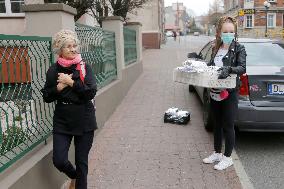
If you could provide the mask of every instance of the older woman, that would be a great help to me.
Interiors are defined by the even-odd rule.
[[[94,132],[97,128],[94,107],[91,101],[95,96],[97,90],[94,73],[89,65],[84,63],[78,51],[79,42],[74,32],[69,30],[62,30],[54,36],[53,45],[53,50],[58,56],[56,63],[50,66],[46,75],[46,82],[42,91],[44,101],[48,103],[56,101],[56,103],[53,120],[53,162],[56,168],[67,175],[71,179],[68,188],[87,189],[88,159],[88,155],[93,142]],[[75,161],[76,169],[68,159],[68,151],[73,137],[74,137],[75,153]]]

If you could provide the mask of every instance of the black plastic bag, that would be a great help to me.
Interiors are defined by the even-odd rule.
[[[175,107],[171,108],[170,108],[165,112],[164,117],[164,123],[173,123],[185,125],[186,124],[190,121],[190,113],[187,111],[180,110],[177,108],[173,108]]]

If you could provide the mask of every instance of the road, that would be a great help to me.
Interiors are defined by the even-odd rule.
[[[243,132],[237,133],[236,144],[236,151],[243,165],[246,172],[255,188],[256,189],[284,189],[284,133],[256,133]],[[202,46],[206,44],[209,40],[209,36],[191,36],[189,37],[182,37],[175,42],[172,38],[168,38],[167,45],[163,48],[173,48],[173,50],[177,48],[180,49],[180,56],[186,57],[187,52],[199,51]]]

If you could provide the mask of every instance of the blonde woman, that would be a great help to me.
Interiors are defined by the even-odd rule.
[[[209,164],[218,162],[213,168],[217,170],[223,170],[234,164],[231,156],[235,143],[235,137],[234,122],[238,107],[238,88],[240,84],[239,78],[237,81],[237,87],[233,89],[210,89],[210,109],[214,122],[214,152],[202,161]],[[218,22],[216,30],[216,39],[214,44],[212,56],[209,65],[221,67],[219,79],[226,79],[231,73],[236,74],[239,76],[245,73],[246,69],[246,52],[244,46],[237,42],[237,24],[235,19],[230,17],[222,17]],[[223,156],[222,152],[222,146],[223,134],[225,137],[225,151]]]
[[[53,50],[58,56],[56,63],[49,68],[46,75],[46,82],[42,90],[44,101],[48,103],[56,101],[55,110],[53,120],[53,163],[58,170],[64,173],[70,178],[70,182],[63,188],[76,189],[87,189],[88,159],[88,155],[93,142],[94,132],[97,128],[94,107],[91,101],[95,96],[97,89],[94,75],[91,67],[82,60],[81,56],[78,52],[79,42],[75,32],[68,30],[62,30],[53,37]],[[75,163],[76,167],[74,167],[68,159],[68,153],[72,138],[74,138],[75,152]]]

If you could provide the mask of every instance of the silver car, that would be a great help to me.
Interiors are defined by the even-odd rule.
[[[235,124],[238,129],[242,131],[284,131],[284,44],[279,41],[277,41],[266,39],[255,39],[243,38],[238,41],[245,46],[247,54],[246,74],[242,75],[240,78],[241,82],[241,86],[239,90],[239,99],[237,119],[235,120]],[[203,115],[204,125],[207,130],[212,130],[212,118],[209,109],[210,98],[209,89],[195,86],[189,86],[189,91],[191,92],[196,91],[203,104]],[[199,53],[189,53],[188,58],[197,58],[202,59],[208,62],[210,61],[212,50],[211,42],[207,43]]]

